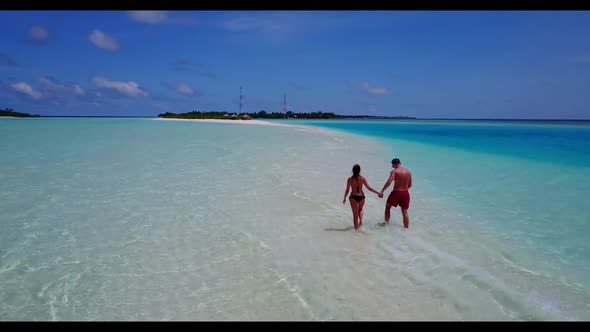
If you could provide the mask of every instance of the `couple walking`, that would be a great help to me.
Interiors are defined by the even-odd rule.
[[[353,215],[354,228],[357,230],[362,226],[363,218],[363,207],[365,203],[365,197],[362,189],[363,185],[370,191],[378,195],[379,199],[383,197],[383,193],[394,181],[394,187],[387,199],[384,218],[386,223],[389,223],[391,206],[395,207],[400,206],[403,218],[403,223],[405,228],[409,228],[409,220],[408,211],[410,200],[409,189],[412,185],[412,179],[410,171],[402,167],[399,159],[396,158],[391,161],[393,169],[387,181],[380,192],[377,191],[370,187],[366,179],[360,175],[361,168],[358,164],[354,165],[352,170],[353,174],[347,181],[346,190],[344,195],[343,204],[346,204],[346,197],[352,188],[349,198]]]

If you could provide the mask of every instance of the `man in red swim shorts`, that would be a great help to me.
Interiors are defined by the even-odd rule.
[[[391,171],[390,176],[380,193],[379,197],[383,198],[383,193],[394,181],[394,187],[387,200],[386,205],[384,218],[386,223],[389,223],[390,217],[390,211],[392,206],[395,207],[400,206],[403,218],[403,223],[405,228],[409,228],[409,221],[408,210],[410,202],[410,195],[408,190],[412,185],[412,179],[411,172],[407,169],[401,166],[401,161],[396,158],[392,160],[392,167],[395,168]]]

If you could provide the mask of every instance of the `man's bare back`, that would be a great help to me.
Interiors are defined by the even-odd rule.
[[[411,173],[408,169],[404,168],[401,165],[390,172],[395,174],[393,174],[394,181],[394,185],[393,190],[400,191],[404,190],[408,190],[411,186]]]

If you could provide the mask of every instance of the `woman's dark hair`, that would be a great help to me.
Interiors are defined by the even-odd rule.
[[[355,164],[352,169],[353,175],[356,179],[360,175],[360,171],[361,171],[360,165],[356,164]]]

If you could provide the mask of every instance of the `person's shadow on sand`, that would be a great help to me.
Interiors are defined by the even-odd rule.
[[[349,227],[341,228],[327,228],[323,230],[327,231],[349,231],[354,229],[354,226],[347,226]]]

